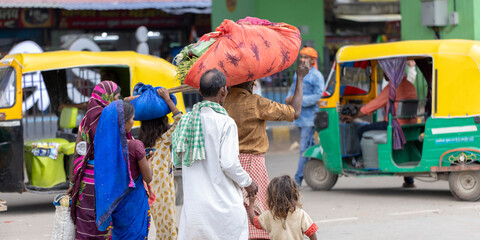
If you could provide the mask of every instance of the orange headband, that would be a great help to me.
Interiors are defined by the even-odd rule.
[[[310,47],[304,47],[300,52],[300,54],[308,55],[309,56],[316,59],[318,58],[318,54],[316,50]]]
[[[315,61],[314,66],[317,70],[318,69],[317,62],[318,54],[316,50],[310,47],[304,47],[300,52],[300,54],[306,55],[312,58],[314,58],[314,63]]]

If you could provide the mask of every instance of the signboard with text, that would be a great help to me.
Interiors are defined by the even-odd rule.
[[[156,9],[145,9],[141,10],[119,10],[105,11],[83,10],[67,11],[69,10],[61,10],[59,16],[59,28],[68,29],[102,29],[135,28],[139,26],[154,27],[180,27],[186,25],[185,18],[180,15],[171,15]]]
[[[27,8],[23,9],[13,8],[0,8],[0,28],[51,28],[53,24],[53,13],[52,9],[34,8]]]

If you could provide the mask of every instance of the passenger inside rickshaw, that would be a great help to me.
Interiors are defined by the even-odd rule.
[[[380,80],[375,83],[375,79],[382,80],[385,74],[379,66],[377,61],[363,61],[357,62],[344,63],[340,65],[340,100],[341,104],[340,111],[340,131],[342,155],[347,167],[374,170],[378,169],[379,164],[378,153],[378,144],[387,144],[387,134],[386,130],[389,125],[388,116],[383,117],[388,100],[388,88],[383,90],[378,88],[378,92],[374,92],[381,84]],[[427,88],[423,78],[418,78],[415,82],[415,86],[404,78],[396,89],[396,118],[400,123],[406,142],[401,149],[391,151],[395,165],[409,167],[418,165],[421,159],[422,143],[419,137],[424,130],[424,118],[420,118],[418,113],[419,97],[422,97],[420,102],[424,103]],[[426,57],[418,60],[420,66],[425,70],[430,66]]]

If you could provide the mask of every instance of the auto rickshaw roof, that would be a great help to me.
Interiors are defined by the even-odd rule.
[[[406,56],[406,57],[425,56],[457,55],[465,55],[470,57],[476,61],[480,61],[480,41],[455,39],[453,40],[420,40],[404,41],[384,43],[380,43],[361,45],[350,45],[340,48],[336,57],[338,63],[344,62],[379,59],[386,58]]]
[[[405,41],[362,45],[348,46],[342,47],[337,53],[336,59],[338,63],[347,62],[388,58],[397,57],[406,57],[413,58],[430,57],[433,61],[432,78],[432,117],[448,118],[459,117],[480,116],[480,97],[477,96],[480,89],[480,41],[466,40],[418,40],[416,41]]]
[[[25,53],[8,55],[3,58],[3,60],[15,58],[22,67],[22,72],[25,73],[40,71],[71,68],[76,67],[101,66],[124,66],[149,68],[154,71],[164,71],[166,70],[175,76],[175,66],[161,58],[137,53],[132,51],[91,52],[89,51],[52,51],[54,52],[34,53]]]
[[[86,51],[54,51],[52,52],[14,54],[5,56],[0,62],[1,63],[16,61],[21,67],[22,74],[33,72],[80,67],[128,67],[130,71],[130,91],[132,92],[135,85],[140,82],[147,84],[169,88],[175,87],[180,85],[180,81],[176,78],[176,67],[164,59],[153,56],[141,54],[131,51],[92,52]],[[181,111],[185,112],[183,97],[181,93],[176,93],[177,105]]]

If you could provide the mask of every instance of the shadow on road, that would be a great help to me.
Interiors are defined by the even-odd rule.
[[[34,213],[45,213],[52,212],[56,211],[54,206],[51,202],[49,203],[42,203],[22,204],[14,204],[9,202],[8,210],[5,212],[0,213],[0,216],[11,215],[9,214],[22,215],[22,214],[26,215]]]

